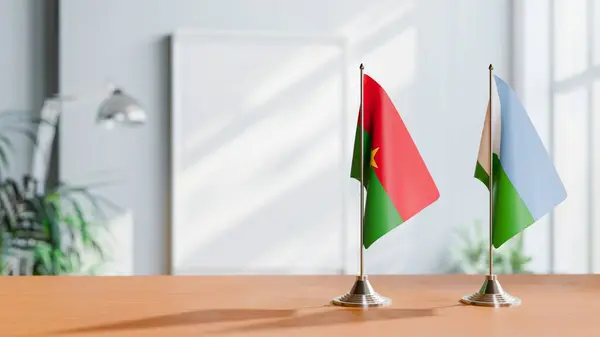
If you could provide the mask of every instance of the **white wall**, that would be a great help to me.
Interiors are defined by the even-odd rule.
[[[169,269],[168,190],[169,169],[168,156],[169,132],[169,81],[168,36],[178,28],[213,30],[263,30],[304,34],[340,35],[349,38],[350,64],[364,62],[369,73],[384,86],[396,104],[440,189],[441,197],[437,203],[384,238],[366,253],[367,271],[373,273],[443,273],[447,263],[447,252],[453,241],[454,227],[469,224],[476,218],[486,219],[487,192],[472,176],[487,98],[487,65],[492,62],[504,78],[511,81],[510,4],[508,0],[481,1],[477,0],[366,1],[351,0],[259,1],[139,0],[115,0],[93,1],[61,0],[60,5],[60,84],[62,92],[97,91],[109,80],[116,82],[143,102],[149,112],[149,123],[143,129],[106,132],[93,127],[94,111],[100,99],[91,99],[68,106],[61,120],[60,169],[62,178],[72,182],[87,182],[101,175],[121,178],[119,184],[106,189],[104,194],[132,211],[134,225],[134,272],[138,274],[166,273]],[[357,201],[358,189],[348,199]],[[353,106],[348,113],[353,116],[357,110]],[[358,86],[350,91],[356,98]]]
[[[35,0],[1,0],[0,5],[0,112],[9,111],[21,111],[28,116],[39,116],[39,110],[45,97],[46,75],[46,58],[44,37],[45,21],[45,3]],[[24,137],[20,135],[14,137],[15,154],[11,161],[12,165],[9,174],[15,177],[19,177],[28,171],[31,163],[33,144]]]

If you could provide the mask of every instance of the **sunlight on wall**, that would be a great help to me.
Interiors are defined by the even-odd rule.
[[[257,211],[267,206],[288,190],[321,173],[325,169],[336,165],[340,149],[336,121],[339,115],[329,113],[336,110],[336,104],[330,97],[336,97],[336,87],[339,88],[339,80],[330,79],[325,85],[313,88],[316,92],[304,102],[295,101],[291,102],[297,104],[255,124],[230,142],[196,164],[186,169],[181,178],[178,191],[184,215],[180,221],[194,225],[188,233],[189,241],[179,241],[177,250],[188,259],[193,259],[193,251],[234,227]],[[199,204],[197,194],[203,191],[209,194],[206,207],[194,206]],[[288,158],[289,162],[281,161]]]
[[[337,47],[329,45],[316,45],[309,47],[305,47],[298,51],[292,58],[288,58],[287,62],[282,62],[274,63],[268,74],[262,76],[269,76],[256,84],[256,88],[250,89],[245,99],[243,105],[245,109],[254,109],[265,104],[294,84],[304,79],[313,72],[316,77],[336,66],[341,66],[342,40],[340,39],[340,45]],[[281,42],[285,45],[291,42]]]
[[[176,273],[261,273],[268,272],[289,273],[333,272],[339,268],[341,258],[340,235],[342,228],[342,213],[339,164],[341,148],[342,113],[342,64],[339,46],[306,48],[302,45],[276,44],[268,41],[253,45],[249,43],[228,44],[229,51],[223,55],[233,55],[226,61],[211,65],[211,72],[230,82],[231,86],[217,87],[202,84],[202,73],[188,66],[180,88],[183,109],[178,119],[182,125],[181,141],[185,146],[178,156],[187,162],[176,175],[176,184],[174,265]],[[196,134],[206,132],[204,120],[209,121],[216,115],[227,115],[224,122],[200,139]],[[252,71],[246,72],[236,65],[240,52],[253,64]],[[192,50],[181,62],[185,64],[203,63]],[[322,248],[307,253],[303,248],[309,243]],[[314,70],[316,66],[332,62],[326,72]],[[196,93],[204,90],[212,94],[198,101]],[[210,55],[214,52],[204,44],[201,55]]]
[[[410,27],[405,30],[400,32],[394,37],[374,50],[367,53],[364,57],[365,62],[368,66],[366,70],[384,87],[386,91],[393,94],[407,87],[412,84],[415,78],[417,67],[418,34],[415,27]]]
[[[370,38],[374,38],[380,30],[410,14],[414,7],[414,1],[404,1],[400,2],[396,0],[382,2],[372,2],[366,5],[360,15],[338,29],[337,33],[343,36],[347,36],[351,43],[355,43],[366,40]]]

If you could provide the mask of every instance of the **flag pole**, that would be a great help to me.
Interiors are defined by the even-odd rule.
[[[360,260],[360,277],[364,277],[364,246],[363,242],[364,232],[364,218],[365,208],[364,197],[365,193],[364,178],[364,158],[365,154],[364,145],[364,126],[365,128],[364,119],[364,66],[361,62],[359,69],[360,69],[360,104],[361,128],[360,137],[361,148],[360,173],[360,236],[359,240]]]
[[[464,304],[471,305],[489,307],[511,307],[520,305],[521,299],[512,296],[504,291],[494,272],[493,265],[493,226],[494,204],[493,166],[493,151],[494,147],[493,140],[493,109],[492,105],[493,97],[493,66],[491,63],[488,68],[489,72],[489,118],[487,127],[489,131],[489,211],[489,273],[486,277],[484,282],[479,291],[467,296],[462,297],[460,302]]]
[[[373,288],[370,283],[367,276],[364,272],[364,246],[363,242],[365,209],[365,187],[364,182],[365,158],[364,128],[365,130],[364,115],[364,65],[361,63],[359,67],[360,71],[360,145],[361,149],[360,164],[360,234],[359,242],[360,260],[360,270],[353,286],[349,292],[341,296],[334,298],[331,303],[336,306],[349,307],[358,307],[362,308],[386,306],[391,304],[391,300],[378,294]]]
[[[493,189],[493,141],[492,133],[493,135],[492,118],[492,89],[493,65],[489,64],[489,111],[490,117],[488,122],[489,132],[489,163],[490,167],[489,182],[489,191],[490,189],[489,198],[489,274],[490,276],[494,275],[493,270],[493,208],[494,210],[493,203],[494,204],[493,200],[494,196]]]

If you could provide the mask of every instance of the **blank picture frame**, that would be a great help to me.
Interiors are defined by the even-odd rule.
[[[347,65],[348,55],[345,38],[332,36],[300,36],[266,32],[180,31],[171,35],[171,160],[170,187],[171,273],[178,275],[297,274],[343,274],[348,260],[348,209],[349,159],[356,115],[349,110]]]

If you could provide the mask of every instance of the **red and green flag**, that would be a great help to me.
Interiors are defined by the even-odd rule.
[[[398,112],[384,89],[368,75],[364,75],[363,85],[364,113],[364,187],[366,191],[366,203],[363,233],[363,246],[368,249],[373,243],[396,227],[409,219],[439,198],[439,192],[421,156]],[[351,177],[360,181],[361,145],[361,116],[359,111],[358,126],[356,132],[351,172]]]

